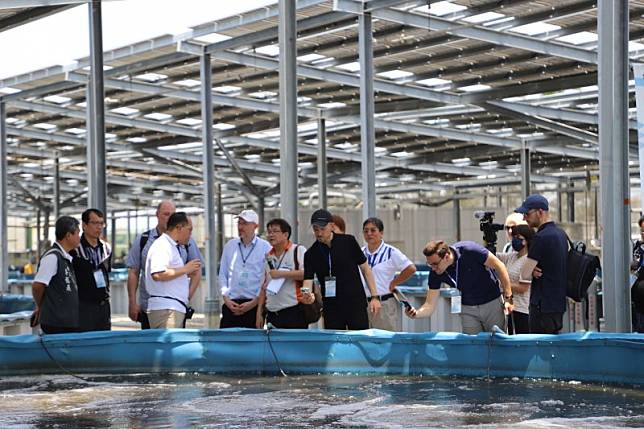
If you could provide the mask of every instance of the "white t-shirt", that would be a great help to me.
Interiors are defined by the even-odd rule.
[[[167,296],[175,298],[188,305],[189,286],[190,280],[186,274],[180,276],[174,279],[167,281],[155,281],[152,277],[152,273],[160,273],[165,271],[169,268],[180,268],[185,265],[177,247],[178,243],[165,233],[152,243],[149,249],[146,260],[145,271],[146,279],[145,284],[150,297],[148,301],[148,310],[161,310],[170,309],[185,313],[186,309],[182,304],[173,299],[163,298],[155,298],[151,296]]]
[[[50,253],[41,259],[37,272],[34,278],[34,282],[42,283],[47,286],[51,280],[52,277],[55,276],[58,270],[58,260],[56,254]],[[71,255],[67,252],[58,244],[55,245],[62,254],[64,258],[72,262],[73,259]]]
[[[521,270],[527,259],[527,254],[521,257],[518,256],[518,252],[514,251],[506,253],[499,253],[496,255],[506,266],[511,282],[531,283],[531,277],[528,279],[520,279]],[[530,289],[526,293],[513,292],[513,299],[514,311],[526,314],[529,314]]]
[[[393,246],[389,245],[382,241],[377,250],[373,253],[369,252],[368,246],[364,246],[362,250],[372,271],[374,276],[378,295],[386,295],[391,293],[389,286],[396,274],[413,264],[400,250]],[[367,297],[372,296],[366,284],[366,281],[363,280],[363,284]]]
[[[289,279],[285,279],[277,294],[271,294],[268,290],[266,293],[266,307],[268,311],[275,312],[287,308],[292,307],[298,304],[298,294],[299,290],[296,290],[296,285],[295,280]],[[297,249],[297,254],[299,270],[304,270],[304,254],[307,249],[303,246],[293,243],[289,243],[288,249],[278,258],[274,253],[274,248],[266,254],[266,259],[271,261],[274,268],[278,270],[295,271],[295,263],[294,259],[296,247]],[[267,271],[266,275],[269,276],[268,271],[270,268],[267,262],[266,267]]]

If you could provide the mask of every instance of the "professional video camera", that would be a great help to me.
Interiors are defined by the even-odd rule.
[[[500,224],[494,223],[494,216],[495,212],[491,211],[478,211],[474,213],[474,217],[480,221],[480,229],[483,233],[483,239],[485,243],[485,247],[494,254],[496,254],[497,232],[504,229],[504,225]]]

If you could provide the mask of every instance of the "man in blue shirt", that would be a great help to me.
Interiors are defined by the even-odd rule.
[[[242,327],[249,328],[256,328],[256,316],[261,287],[265,280],[265,272],[266,254],[273,248],[267,241],[258,237],[255,232],[259,223],[259,218],[256,212],[252,210],[243,210],[237,217],[239,238],[235,238],[228,241],[223,248],[218,279],[224,304],[222,308],[222,317],[220,323],[220,328]]]
[[[528,278],[532,273],[529,319],[531,333],[558,334],[563,325],[563,314],[566,308],[567,261],[568,247],[567,234],[549,218],[549,207],[547,199],[541,195],[535,194],[527,197],[523,204],[514,211],[523,215],[529,226],[538,229],[529,249],[526,262],[521,270],[521,277]]]
[[[428,317],[433,313],[439,296],[439,289],[443,283],[459,289],[462,301],[461,312],[462,332],[468,334],[475,335],[481,332],[491,332],[495,325],[504,330],[506,325],[505,310],[512,312],[512,295],[510,279],[505,265],[491,252],[479,244],[471,241],[456,242],[451,246],[442,241],[431,241],[424,247],[423,253],[431,270],[428,281],[429,288],[425,303],[418,309],[410,308],[405,311],[410,318]],[[504,299],[501,299],[499,280],[502,286]]]

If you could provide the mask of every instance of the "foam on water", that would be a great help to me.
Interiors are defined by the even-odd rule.
[[[84,380],[63,376],[3,378],[0,384],[0,427],[142,427],[330,427],[409,428],[432,427],[502,427],[577,428],[644,427],[644,393],[641,389],[560,382],[530,381],[413,377],[302,376],[281,378],[275,377],[236,377],[186,373],[177,375],[89,376]]]

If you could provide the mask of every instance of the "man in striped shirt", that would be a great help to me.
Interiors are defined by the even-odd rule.
[[[384,225],[381,219],[372,216],[363,222],[363,233],[366,244],[362,249],[374,275],[378,295],[382,304],[381,311],[377,313],[368,312],[370,327],[373,328],[394,331],[402,331],[402,307],[394,297],[393,293],[397,286],[409,279],[416,271],[415,265],[397,248],[385,243],[383,239],[384,231]],[[367,287],[364,288],[369,300],[373,299]]]

